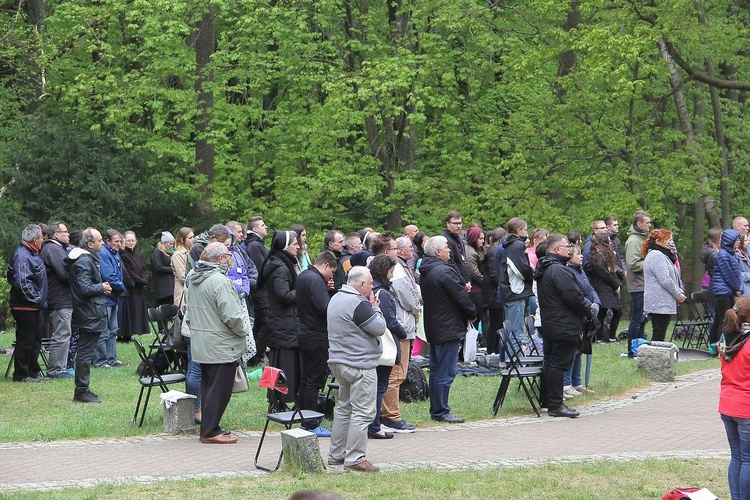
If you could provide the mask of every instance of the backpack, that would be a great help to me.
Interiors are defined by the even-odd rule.
[[[405,379],[401,385],[399,391],[399,397],[401,401],[410,402],[429,399],[429,386],[423,370],[415,363],[410,361],[408,367]]]

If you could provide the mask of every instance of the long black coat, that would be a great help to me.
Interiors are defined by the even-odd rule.
[[[263,266],[263,285],[268,293],[268,314],[267,323],[269,347],[278,349],[297,348],[300,325],[297,310],[296,277],[278,254],[272,254]]]
[[[431,344],[437,344],[466,337],[467,322],[476,318],[476,309],[465,289],[465,283],[464,279],[455,266],[436,257],[425,256],[420,269],[421,277],[421,289],[424,302],[424,318],[427,341]]]
[[[153,274],[153,282],[156,293],[158,299],[173,296],[174,292],[174,275],[171,266],[171,258],[163,252],[157,246],[151,254],[151,263]]]

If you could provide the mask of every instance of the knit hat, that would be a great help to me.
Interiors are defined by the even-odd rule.
[[[479,238],[482,233],[482,228],[475,226],[468,229],[466,233],[466,239],[467,243],[468,243],[474,247]]]
[[[169,232],[167,231],[163,231],[161,237],[161,243],[174,243],[175,240],[173,235]]]

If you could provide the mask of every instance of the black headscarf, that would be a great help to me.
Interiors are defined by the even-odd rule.
[[[291,242],[297,239],[297,234],[293,231],[275,231],[272,236],[271,251],[264,261],[261,270],[261,279],[265,281],[265,270],[269,261],[273,258],[281,260],[284,264],[289,269],[291,277],[291,287],[295,288],[297,273],[295,267],[297,263],[297,259],[289,254],[285,251]]]

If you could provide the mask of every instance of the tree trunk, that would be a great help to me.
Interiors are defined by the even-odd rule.
[[[715,132],[715,139],[721,150],[721,155],[722,161],[721,168],[720,191],[720,197],[722,212],[721,223],[721,227],[728,227],[731,223],[732,210],[731,205],[731,194],[729,184],[730,177],[732,173],[732,169],[729,159],[724,129],[721,105],[717,87],[709,86],[712,107]],[[713,77],[715,73],[714,65],[711,58],[706,58],[707,73]]]
[[[670,83],[673,91],[676,108],[681,128],[686,138],[687,146],[691,152],[693,157],[700,168],[700,172],[705,172],[704,163],[699,155],[692,150],[695,140],[695,136],[691,122],[684,91],[684,85],[672,58],[669,53],[665,39],[660,39],[658,45],[662,56],[667,64],[670,76]],[[702,173],[698,179],[700,190],[703,193],[700,199],[703,205],[711,227],[715,227],[720,224],[720,220],[714,198],[710,194],[710,188],[707,174]]]
[[[203,14],[200,21],[196,26],[193,36],[194,49],[196,53],[197,75],[195,86],[197,97],[197,113],[195,119],[196,134],[195,149],[195,167],[197,172],[203,176],[199,189],[202,195],[201,202],[199,208],[202,213],[211,213],[210,199],[212,194],[211,186],[214,178],[215,150],[213,143],[207,137],[210,130],[211,114],[214,103],[214,97],[212,92],[203,88],[213,78],[209,66],[210,60],[215,50],[214,13],[213,7],[208,7],[208,11]]]

